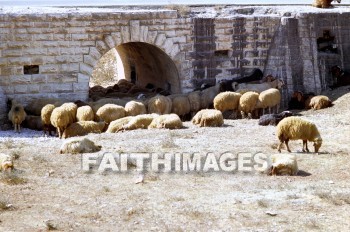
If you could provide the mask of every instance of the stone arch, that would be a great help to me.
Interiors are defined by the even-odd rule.
[[[154,31],[148,31],[148,26],[140,26],[139,21],[135,20],[136,21],[130,21],[130,26],[122,26],[120,32],[117,32],[103,35],[101,39],[96,41],[96,46],[90,47],[89,54],[84,56],[83,61],[80,65],[80,72],[78,75],[78,81],[83,82],[89,83],[90,78],[95,66],[101,57],[105,54],[111,49],[125,44],[136,43],[143,43],[147,46],[153,46],[161,51],[169,57],[172,61],[176,71],[177,85],[172,84],[175,86],[172,92],[177,93],[181,92],[181,83],[180,79],[181,67],[181,61],[179,60],[180,54],[180,47],[176,37],[168,38],[164,32]]]

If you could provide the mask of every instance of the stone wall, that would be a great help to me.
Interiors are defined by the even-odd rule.
[[[249,74],[253,68],[261,68],[265,75],[271,74],[283,79],[287,85],[283,92],[284,106],[293,91],[298,90],[318,93],[332,83],[329,67],[336,64],[346,69],[350,66],[350,27],[348,23],[350,19],[350,13],[301,13],[287,18],[275,14],[254,16],[241,14],[223,17],[194,14],[182,17],[174,10],[153,10],[91,12],[0,14],[0,87],[3,93],[0,97],[2,103],[6,97],[16,98],[24,104],[33,98],[52,97],[87,100],[90,76],[98,60],[110,49],[131,42],[141,42],[160,50],[172,60],[177,72],[172,78],[180,81],[176,92],[188,92],[206,82],[214,84],[217,80],[237,77]],[[321,37],[325,29],[335,36],[334,45],[337,49],[336,53],[318,52],[317,38]],[[24,74],[27,65],[38,65],[40,71],[35,74]],[[141,65],[146,68],[147,64],[141,51],[132,59],[139,59]],[[1,107],[0,116],[5,114],[5,110]],[[155,61],[163,58],[152,57]],[[163,76],[161,80],[168,80]]]

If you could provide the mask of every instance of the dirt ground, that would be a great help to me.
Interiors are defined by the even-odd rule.
[[[324,141],[319,154],[309,153],[298,153],[302,147],[302,141],[291,141],[290,146],[297,156],[300,171],[298,176],[288,176],[271,177],[263,173],[238,171],[232,172],[145,173],[143,183],[135,184],[141,175],[133,168],[127,173],[83,171],[81,167],[81,155],[59,154],[62,139],[42,137],[42,133],[25,129],[19,136],[12,131],[0,131],[0,152],[11,154],[15,157],[16,171],[10,175],[0,174],[0,231],[42,231],[56,229],[60,231],[114,231],[118,230],[189,231],[215,230],[232,231],[300,231],[304,230],[347,231],[350,227],[350,164],[349,160],[350,148],[350,94],[346,87],[336,91],[326,93],[334,100],[334,107],[317,111],[302,111],[303,117],[316,123]],[[235,154],[242,152],[274,154],[278,143],[273,126],[258,126],[257,120],[225,120],[225,126],[220,128],[198,128],[185,121],[185,129],[175,130],[137,130],[114,134],[91,134],[86,136],[103,147],[99,154],[107,152],[117,153],[144,152],[197,152],[204,154],[211,152],[218,154],[229,151]]]

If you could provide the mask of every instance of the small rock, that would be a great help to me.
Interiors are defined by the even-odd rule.
[[[278,214],[276,212],[268,211],[264,212],[268,215],[272,216],[276,216]]]
[[[136,178],[134,182],[136,184],[143,183],[144,181],[144,176],[145,175],[141,174],[137,177]]]
[[[327,183],[331,184],[334,184],[334,181],[330,181]]]

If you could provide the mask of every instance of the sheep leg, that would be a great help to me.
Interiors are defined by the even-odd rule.
[[[269,107],[269,114],[271,114],[271,107]]]
[[[278,114],[280,106],[280,104],[277,104],[276,107],[276,114]]]
[[[245,117],[245,114],[242,110],[241,113],[242,119],[246,118]]]
[[[305,152],[309,153],[309,150],[307,144],[307,140],[303,140],[303,147],[302,151]],[[305,149],[304,150],[304,148],[305,148]]]
[[[291,151],[288,144],[289,140],[290,139],[286,139],[285,142],[287,149],[288,152],[292,152]]]
[[[21,132],[20,124],[17,124],[18,129],[18,133],[22,133]]]
[[[249,112],[248,115],[248,119],[252,119],[252,113]]]
[[[283,144],[284,141],[282,140],[280,140],[280,144],[278,145],[278,149],[277,147],[279,153],[281,153],[281,148]]]

